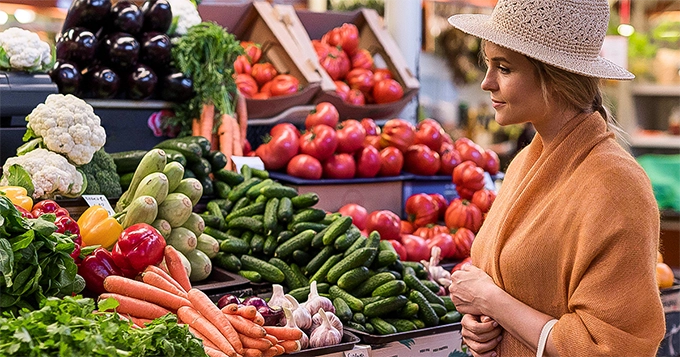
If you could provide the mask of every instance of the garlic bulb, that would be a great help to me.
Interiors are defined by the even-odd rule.
[[[296,324],[295,319],[292,312],[289,308],[283,306],[283,310],[286,318],[286,327],[300,329],[300,327]],[[309,337],[305,333],[303,330],[301,339],[299,341],[301,350],[302,349],[306,349],[309,345]]]
[[[309,312],[312,316],[317,313],[320,308],[322,308],[326,311],[335,312],[335,309],[333,305],[331,300],[325,297],[320,296],[317,290],[316,281],[312,281],[310,285],[310,292],[308,296],[307,302],[305,303],[305,307]]]
[[[420,261],[424,266],[428,272],[431,279],[438,283],[446,289],[451,285],[451,277],[450,272],[445,269],[439,265],[441,258],[441,249],[437,246],[433,246],[431,252],[431,256],[429,262],[422,260]]]
[[[309,312],[306,308],[300,306],[297,301],[293,296],[286,294],[285,297],[289,302],[291,306],[290,309],[295,322],[299,328],[303,330],[307,330],[311,328],[312,324],[312,317]]]
[[[332,326],[323,308],[320,308],[318,311],[320,317],[322,321],[320,326],[315,329],[311,334],[309,343],[311,348],[330,346],[335,345],[340,343],[342,339],[342,333]]]
[[[321,326],[324,318],[322,315],[325,315],[326,319],[328,319],[331,325],[335,328],[342,334],[343,332],[343,326],[342,322],[339,317],[337,317],[334,313],[328,312],[321,313],[322,309],[320,309],[312,318],[312,326],[311,331],[313,331],[320,326]]]
[[[286,307],[290,308],[291,306],[290,301],[284,297],[284,291],[282,286],[278,284],[273,284],[272,286],[273,290],[271,298],[269,299],[268,304],[271,307]]]

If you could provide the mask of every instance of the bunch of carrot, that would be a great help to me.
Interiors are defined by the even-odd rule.
[[[142,328],[147,323],[168,313],[177,313],[179,321],[188,325],[193,335],[203,341],[206,354],[212,357],[254,357],[259,356],[268,357],[299,350],[302,331],[296,328],[264,326],[264,319],[254,306],[229,305],[220,310],[204,292],[191,288],[187,273],[182,264],[177,250],[171,246],[165,246],[165,270],[156,266],[149,266],[141,275],[141,281],[119,276],[109,276],[104,281],[104,286],[108,293],[100,294],[100,299],[115,298],[119,304],[115,311]]]
[[[192,121],[192,136],[204,136],[210,141],[213,150],[218,150],[224,154],[229,159],[225,169],[232,170],[236,169],[231,160],[231,156],[243,156],[243,146],[246,140],[247,128],[247,111],[245,98],[238,93],[236,107],[236,117],[226,113],[218,113],[220,120],[216,129],[215,126],[215,105],[211,103],[204,103],[201,111],[200,118],[197,118]]]

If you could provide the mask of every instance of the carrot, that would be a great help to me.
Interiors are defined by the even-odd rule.
[[[204,346],[210,347],[215,349],[219,349],[218,347],[196,329],[190,326],[189,327],[189,331],[197,338],[201,340],[202,340]]]
[[[215,107],[213,103],[204,103],[202,107],[200,123],[200,135],[204,137],[210,141],[212,137],[214,122],[215,111]]]
[[[275,336],[268,334],[264,337],[268,340],[272,342],[272,345],[276,345],[278,342],[278,338],[275,337]]]
[[[279,341],[278,345],[280,345],[284,348],[286,353],[289,353],[298,351],[301,349],[301,345],[299,340],[285,340],[283,341]]]
[[[262,357],[263,355],[262,351],[258,349],[248,348],[250,349],[246,349],[243,355],[245,357]]]
[[[278,343],[274,346],[277,350],[277,355],[280,355],[285,353],[285,348],[279,344]]]
[[[172,294],[148,284],[131,279],[119,276],[110,275],[104,279],[104,287],[107,291],[139,299],[159,305],[174,312],[182,306],[189,306],[192,304],[186,299]]]
[[[265,322],[264,318],[261,313],[260,313],[256,311],[256,315],[254,319],[252,321],[257,324],[261,326],[263,326]]]
[[[226,314],[237,314],[238,309],[238,305],[233,303],[225,306],[221,309],[222,312]]]
[[[221,118],[221,122],[218,128],[218,132],[219,142],[220,151],[226,156],[228,161],[225,167],[226,170],[233,170],[231,157],[233,153],[232,146],[232,140],[233,136],[232,131],[232,123],[228,114],[223,114]]]
[[[233,130],[232,132],[233,138],[232,142],[234,155],[237,156],[243,156],[243,147],[242,142],[243,140],[240,133],[239,126],[239,125],[236,118],[232,117],[232,126]]]
[[[219,149],[219,137],[216,132],[212,134],[211,147],[211,151],[218,151]]]
[[[192,121],[192,136],[200,136],[200,123],[199,119],[195,118]]]
[[[252,321],[256,316],[257,312],[257,308],[254,306],[243,305],[238,307],[238,309],[237,313],[241,316]]]
[[[170,276],[177,281],[184,290],[187,291],[191,289],[191,285],[186,269],[185,269],[180,256],[180,252],[170,245],[166,245],[164,254],[166,263]]]
[[[194,305],[192,306],[213,324],[229,342],[236,352],[242,353],[243,346],[238,334],[230,322],[215,304],[209,299],[205,293],[197,289],[191,289],[188,293],[189,301]]]
[[[208,346],[204,346],[204,349],[206,353],[209,357],[221,357],[228,356],[218,349]]]
[[[285,352],[282,347],[282,349],[280,353],[279,351],[280,350],[275,347],[277,346],[272,346],[267,350],[263,351],[263,357],[270,357],[277,356],[277,355],[285,353]]]
[[[298,340],[302,338],[302,331],[298,328],[291,327],[269,326],[263,326],[267,333],[272,335],[278,338],[278,340]]]
[[[142,327],[147,327],[145,326],[153,321],[152,319],[140,318],[132,316],[129,316],[129,317],[134,324],[139,326]]]
[[[267,333],[264,328],[264,327],[256,324],[251,321],[246,319],[239,315],[223,314],[231,323],[235,330],[241,334],[246,335],[250,337],[257,338],[261,338],[265,337]]]
[[[153,265],[146,266],[148,267],[143,271],[146,272],[150,271],[159,275],[164,278],[169,282],[179,289],[181,291],[185,293],[187,292],[184,289],[176,280],[171,277],[167,271],[167,267],[164,263],[162,266],[165,267],[165,271],[162,267],[155,266]]]
[[[239,336],[244,348],[249,349],[247,348],[252,348],[264,351],[268,349],[274,345],[271,341],[265,338],[254,338],[241,334]]]
[[[241,142],[241,145],[243,145],[247,136],[248,116],[247,111],[247,107],[246,98],[239,92],[237,96],[236,111],[237,118],[239,122]]]
[[[221,351],[231,357],[236,357],[237,355],[235,349],[222,334],[217,327],[216,327],[196,310],[190,306],[184,306],[178,309],[178,315],[182,320],[187,322],[190,326],[194,328],[202,334],[209,340],[217,346],[218,346]]]
[[[168,292],[182,297],[187,299],[187,294],[160,275],[152,271],[142,272],[142,281],[146,283]]]
[[[124,315],[129,315],[141,318],[150,319],[152,320],[163,316],[171,312],[170,311],[154,303],[149,302],[136,298],[126,296],[119,294],[104,293],[99,296],[99,301],[104,300],[110,297],[118,301],[119,305],[116,309],[117,312]]]

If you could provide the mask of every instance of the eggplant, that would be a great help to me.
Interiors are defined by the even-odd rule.
[[[97,46],[97,39],[94,33],[83,27],[75,27],[67,30],[59,36],[56,45],[56,58],[58,59],[72,62],[82,66],[90,64],[95,57]]]
[[[140,38],[140,46],[139,61],[151,67],[158,72],[161,71],[165,71],[172,58],[171,51],[172,45],[169,37],[165,33],[157,32],[146,32]]]
[[[143,23],[143,14],[139,7],[135,4],[125,0],[123,0],[116,3],[111,9],[106,23],[107,32],[122,32],[136,35],[142,29]]]
[[[192,80],[184,75],[184,74],[180,72],[178,73],[174,73],[161,77],[160,94],[161,98],[166,101],[176,102],[179,103],[191,99],[195,94],[193,90],[193,85]]]
[[[137,64],[139,54],[140,46],[137,40],[132,35],[125,33],[120,32],[110,34],[103,40],[99,47],[99,58],[110,66],[115,70],[120,71],[127,71]]]
[[[53,68],[49,74],[53,82],[57,85],[59,93],[64,94],[72,94],[77,95],[79,92],[82,76],[76,64],[62,60],[57,60]]]
[[[241,303],[240,299],[236,296],[231,294],[223,294],[225,295],[221,296],[217,302],[217,306],[221,309],[226,306],[230,304],[235,304],[240,305]]]
[[[84,89],[88,92],[85,94],[89,97],[100,98],[102,99],[115,97],[120,88],[120,77],[116,72],[109,68],[102,65],[96,65],[86,69],[84,75]]]
[[[70,6],[63,25],[62,30],[64,33],[67,29],[75,27],[83,27],[95,33],[101,28],[110,10],[112,5],[110,0],[73,0]]]
[[[143,23],[142,32],[148,32],[155,31],[163,33],[167,32],[172,22],[172,13],[170,5],[167,0],[147,0],[142,5],[141,9],[143,16]]]
[[[158,80],[156,75],[150,67],[143,64],[137,64],[128,76],[126,82],[127,86],[126,91],[127,97],[134,100],[140,100],[149,98],[153,94]]]

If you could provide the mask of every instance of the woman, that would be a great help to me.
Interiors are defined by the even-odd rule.
[[[654,356],[665,331],[664,315],[655,280],[655,267],[659,235],[659,213],[647,176],[627,151],[617,144],[615,137],[616,127],[603,107],[599,79],[633,79],[633,74],[598,56],[606,31],[609,15],[608,0],[500,0],[491,15],[454,15],[449,20],[453,26],[483,39],[484,55],[488,69],[481,88],[489,92],[499,125],[531,123],[537,132],[530,145],[520,152],[509,166],[500,192],[472,246],[472,264],[452,275],[451,297],[463,316],[463,341],[476,356],[596,356]]]

